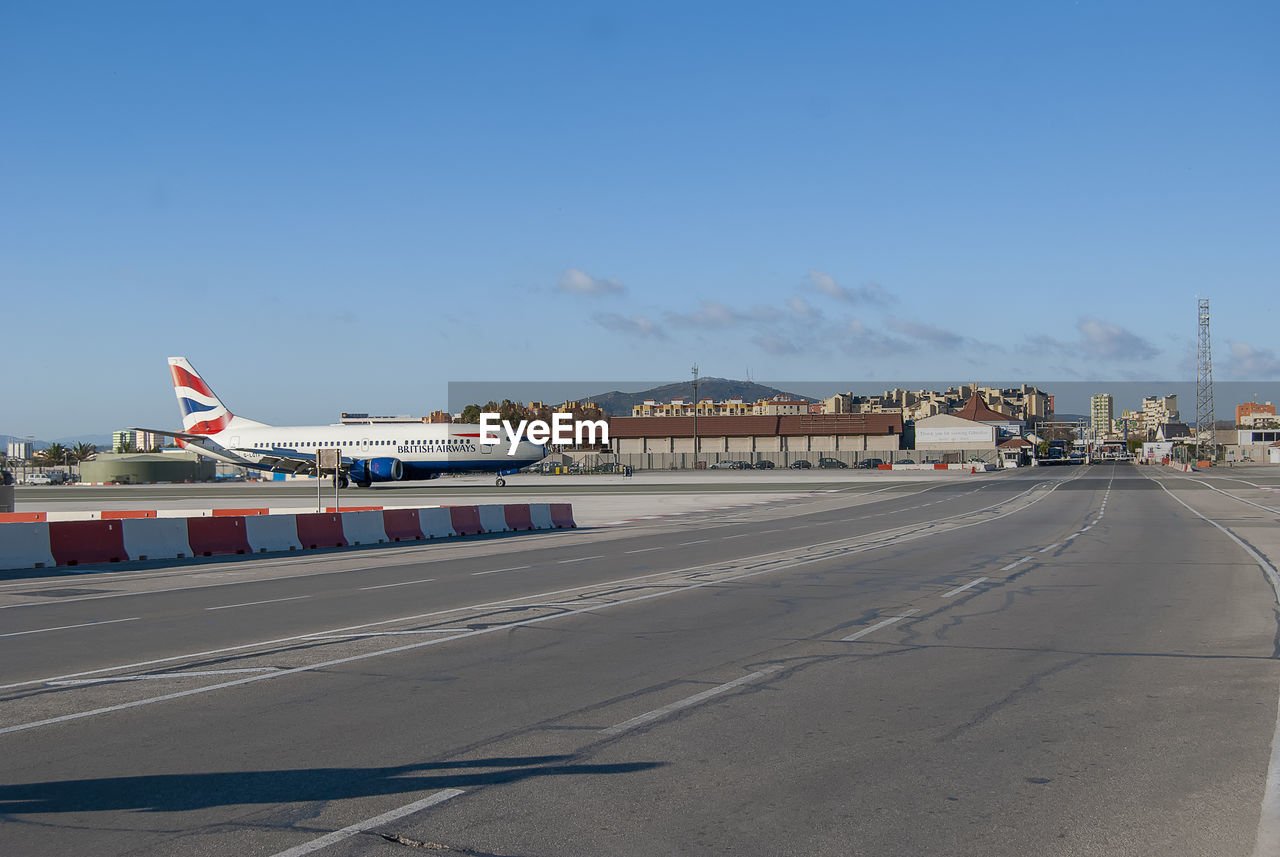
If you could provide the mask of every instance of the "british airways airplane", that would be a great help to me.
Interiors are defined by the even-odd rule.
[[[497,487],[505,486],[503,476],[546,457],[545,446],[521,441],[512,452],[510,438],[504,443],[480,444],[480,426],[456,424],[401,423],[313,426],[274,426],[232,414],[185,357],[169,357],[168,363],[183,420],[183,432],[137,429],[176,438],[178,445],[202,456],[240,466],[266,471],[314,475],[317,471],[317,450],[337,448],[342,451],[338,478],[341,488],[351,483],[364,488],[375,482],[432,479],[444,473],[487,472],[497,474]]]

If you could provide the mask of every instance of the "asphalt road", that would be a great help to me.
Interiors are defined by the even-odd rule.
[[[784,503],[598,529],[444,544],[12,579],[0,584],[0,854],[395,855],[423,850],[480,855],[718,854],[1249,855],[1280,854],[1280,767],[1272,764],[1280,668],[1274,568],[1280,515],[1266,485],[1108,465],[989,474],[966,480],[830,492]]]

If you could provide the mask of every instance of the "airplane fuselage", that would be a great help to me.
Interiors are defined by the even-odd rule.
[[[357,481],[371,477],[373,481],[428,479],[449,472],[507,472],[533,463],[545,456],[545,447],[525,442],[517,443],[514,456],[509,454],[510,441],[494,445],[480,444],[479,426],[455,424],[400,423],[315,426],[238,425],[235,418],[227,428],[203,442],[188,441],[183,444],[194,451],[232,464],[266,470],[282,470],[272,464],[281,458],[314,460],[319,449],[338,448],[344,462],[356,462],[354,477]],[[364,474],[363,469],[373,470],[381,465],[381,474]]]

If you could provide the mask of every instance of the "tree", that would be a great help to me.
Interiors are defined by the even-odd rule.
[[[97,453],[97,447],[90,443],[82,442],[77,444],[71,450],[73,458],[78,462],[82,462]]]
[[[478,424],[480,417],[481,409],[478,404],[469,404],[462,409],[461,414],[461,422],[467,424]]]
[[[43,466],[50,466],[64,464],[70,452],[68,448],[59,443],[54,443],[46,449],[36,453],[36,457]]]

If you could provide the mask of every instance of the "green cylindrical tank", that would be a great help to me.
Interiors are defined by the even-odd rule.
[[[80,482],[85,483],[105,483],[134,484],[163,482],[212,481],[215,474],[215,465],[213,461],[201,458],[187,452],[169,453],[98,453],[90,459],[83,461],[80,466]]]

